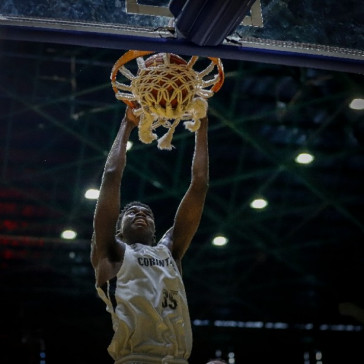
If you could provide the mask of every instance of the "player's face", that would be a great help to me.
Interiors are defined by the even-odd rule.
[[[155,225],[153,216],[151,211],[145,207],[141,206],[132,206],[125,211],[123,216],[121,229],[125,233],[140,233],[149,234],[154,237]]]

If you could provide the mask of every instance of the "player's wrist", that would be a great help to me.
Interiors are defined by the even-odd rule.
[[[128,106],[125,113],[125,119],[126,121],[134,126],[138,126],[140,117],[135,115],[134,112],[134,110],[130,107]]]

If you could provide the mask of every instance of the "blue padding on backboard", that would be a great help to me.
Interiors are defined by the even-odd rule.
[[[317,54],[316,55],[289,51],[282,51],[248,47],[246,46],[238,46],[222,45],[201,47],[188,41],[181,39],[155,38],[151,39],[149,38],[114,34],[100,33],[95,33],[84,31],[74,31],[58,29],[48,29],[32,27],[18,26],[1,26],[0,39],[39,42],[43,42],[102,48],[115,49],[120,51],[134,49],[158,52],[167,52],[187,56],[220,57],[218,58],[246,61],[310,68],[315,68],[335,71],[364,74],[364,61],[359,59],[353,59],[336,56],[326,56]]]
[[[255,0],[187,0],[176,17],[175,25],[178,36],[186,39],[200,46],[215,46],[221,44],[228,35],[235,30],[249,12]],[[178,6],[181,7],[182,3],[178,0],[178,3],[176,3],[174,11],[178,10]],[[173,5],[173,0],[170,6]]]

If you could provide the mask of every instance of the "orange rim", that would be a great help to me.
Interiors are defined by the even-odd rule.
[[[145,56],[156,52],[152,51],[145,51],[129,50],[122,56],[117,60],[113,67],[111,72],[110,79],[113,85],[116,80],[117,73],[120,67],[129,62],[139,57]],[[220,58],[212,57],[208,57],[216,66],[220,77],[219,80],[211,89],[214,93],[218,92],[222,86],[224,82],[224,72],[223,65]],[[122,101],[132,108],[135,108],[136,106],[134,102],[126,99],[122,99]],[[114,86],[112,86],[113,90],[114,90],[115,94],[120,91]]]
[[[215,93],[219,91],[222,86],[224,82],[224,71],[222,62],[220,58],[212,57],[208,57],[217,67],[220,78],[218,82],[213,86],[211,90]]]
[[[112,69],[112,71],[110,77],[112,84],[116,81],[117,71],[118,73],[119,68],[123,66],[125,64],[139,57],[154,53],[153,51],[144,51],[130,50],[127,52],[117,60]],[[136,106],[134,102],[126,99],[122,99],[122,101],[130,107],[135,108]],[[115,86],[112,86],[113,90],[114,90],[115,94],[119,91]]]

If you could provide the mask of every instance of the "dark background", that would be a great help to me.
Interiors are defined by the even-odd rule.
[[[347,106],[354,97],[364,97],[363,74],[357,74],[223,59],[226,79],[222,89],[209,100],[210,187],[200,228],[183,262],[184,279],[189,301],[194,334],[194,348],[190,364],[203,364],[219,350],[226,361],[230,352],[234,352],[236,363],[319,363],[319,351],[324,364],[363,363],[364,297],[363,291],[364,259],[363,168],[364,112],[352,110]],[[1,363],[111,363],[106,350],[112,334],[110,318],[94,289],[94,275],[89,260],[92,220],[95,202],[83,198],[88,187],[98,188],[106,156],[125,110],[125,105],[115,99],[109,80],[112,65],[125,51],[59,44],[2,39],[0,43],[0,174],[0,223]],[[158,238],[171,225],[176,208],[188,185],[194,136],[181,127],[175,132],[173,151],[159,151],[155,144],[144,146],[133,132],[134,148],[129,152],[123,187],[123,203],[136,199],[150,204],[156,216]],[[297,165],[293,159],[299,151],[310,151],[316,157],[310,166]],[[251,209],[248,204],[255,196],[264,196],[270,203],[262,212]],[[221,232],[229,238],[228,246],[218,248],[211,245],[212,236]],[[79,233],[75,241],[63,241],[59,235],[65,227],[73,227]]]

